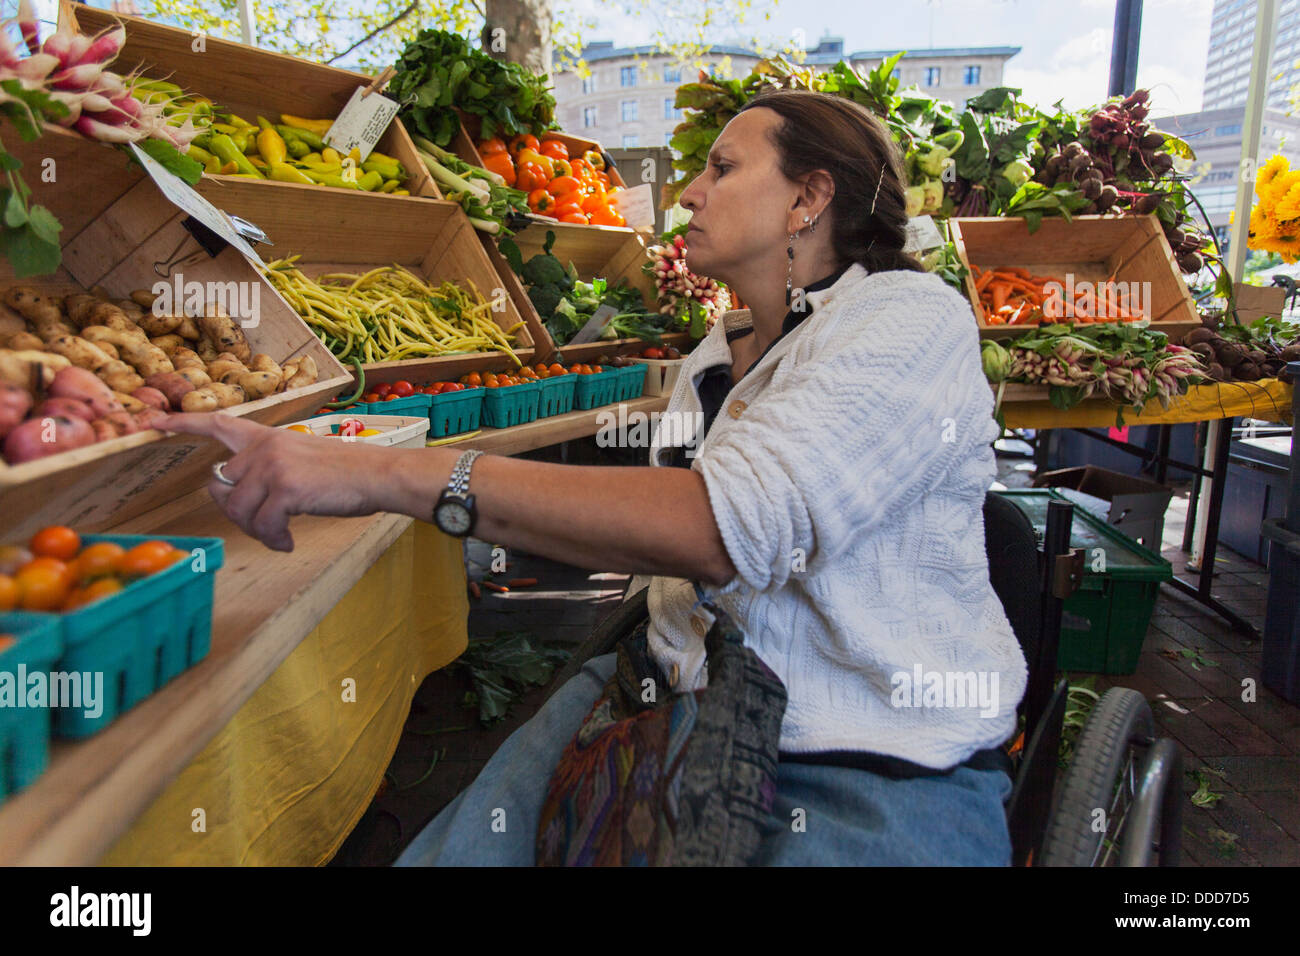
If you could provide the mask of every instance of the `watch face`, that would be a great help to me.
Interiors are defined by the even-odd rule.
[[[449,500],[439,504],[435,512],[435,521],[439,528],[449,534],[456,536],[463,536],[467,534],[471,525],[471,514],[469,510],[461,501]]]

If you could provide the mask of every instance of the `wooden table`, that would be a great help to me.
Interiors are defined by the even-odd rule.
[[[288,554],[272,552],[231,525],[203,488],[128,522],[118,532],[217,537],[225,540],[225,563],[216,577],[211,651],[205,659],[119,718],[106,730],[83,741],[54,741],[49,769],[30,787],[0,805],[0,865],[92,865],[120,838],[365,573],[412,524],[410,517],[385,514],[350,519],[297,517],[292,524],[296,550]],[[618,405],[560,415],[508,429],[484,429],[464,444],[506,456],[596,433],[611,412],[618,416]],[[624,402],[627,412],[651,413],[667,406],[667,397],[650,397]]]

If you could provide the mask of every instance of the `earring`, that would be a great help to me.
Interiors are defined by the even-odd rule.
[[[818,222],[818,218],[814,218],[811,222],[809,229],[810,233],[815,233],[816,227]]]
[[[793,261],[794,256],[793,243],[797,234],[790,234],[788,238],[787,254],[788,264],[785,299],[785,303],[787,306],[791,303],[793,285],[792,281]]]

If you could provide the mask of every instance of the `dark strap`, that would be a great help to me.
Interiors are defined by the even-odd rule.
[[[779,753],[779,761],[806,764],[821,764],[866,770],[875,774],[893,779],[908,779],[926,776],[947,776],[960,767],[967,767],[977,770],[1002,770],[1010,777],[1014,777],[1011,760],[1001,748],[991,748],[978,751],[965,761],[946,769],[936,769],[917,764],[898,757],[868,752],[848,751],[832,751],[813,753]]]

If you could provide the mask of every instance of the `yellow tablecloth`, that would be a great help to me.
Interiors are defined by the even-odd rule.
[[[1264,381],[1193,386],[1187,393],[1172,400],[1168,411],[1155,401],[1146,405],[1141,416],[1126,408],[1123,419],[1125,425],[1151,425],[1185,423],[1243,416],[1264,420],[1291,423],[1293,412],[1293,387],[1274,379]],[[1046,399],[1039,401],[1003,402],[1001,407],[1006,427],[1034,429],[1105,427],[1116,425],[1116,406],[1106,401],[1085,401],[1067,411],[1056,409]]]
[[[467,647],[467,602],[461,542],[416,521],[327,615],[100,862],[106,865],[318,865],[328,861],[365,811],[396,748],[414,692],[426,675],[452,662]],[[207,832],[194,832],[195,810],[203,810]],[[355,702],[345,701],[345,680],[355,681]]]

